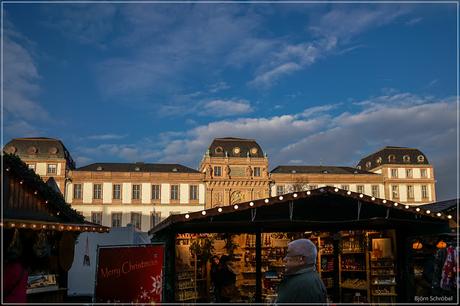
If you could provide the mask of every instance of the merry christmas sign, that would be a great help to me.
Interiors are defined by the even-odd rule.
[[[163,281],[164,245],[137,245],[135,246],[106,246],[98,248],[98,260],[94,302],[111,303],[161,303]]]

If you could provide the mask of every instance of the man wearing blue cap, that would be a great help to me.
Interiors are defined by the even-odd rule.
[[[285,272],[285,276],[279,287],[276,303],[327,303],[326,289],[316,269],[317,248],[309,239],[298,239],[289,243],[285,260],[286,265]]]

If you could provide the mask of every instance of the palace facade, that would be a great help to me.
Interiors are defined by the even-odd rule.
[[[330,186],[387,199],[410,205],[420,205],[436,201],[434,169],[424,154],[418,149],[398,147],[386,147],[361,159],[355,167],[327,166],[305,166],[279,165],[269,172],[269,159],[256,140],[229,137],[214,139],[204,155],[197,170],[178,164],[128,163],[95,163],[77,168],[69,152],[60,140],[48,138],[15,138],[5,145],[4,152],[16,154],[46,181],[53,180],[68,202],[88,220],[106,226],[126,226],[129,222],[144,232],[172,214],[190,212],[218,206],[231,205],[238,203],[291,192]]]

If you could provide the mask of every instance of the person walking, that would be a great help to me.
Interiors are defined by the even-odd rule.
[[[327,303],[327,291],[316,269],[317,248],[309,239],[299,239],[291,242],[288,245],[286,256],[284,259],[286,264],[285,271],[285,276],[279,286],[276,304],[289,303]]]
[[[239,296],[239,292],[236,286],[236,273],[230,265],[230,257],[227,255],[222,255],[220,259],[220,266],[218,276],[219,281],[221,285],[220,294],[220,298],[222,303],[226,303],[238,300]]]
[[[214,300],[217,304],[221,302],[220,292],[221,288],[221,284],[220,269],[221,267],[219,263],[220,263],[219,257],[217,255],[213,255],[211,259],[211,270],[210,272],[211,280],[213,287]]]

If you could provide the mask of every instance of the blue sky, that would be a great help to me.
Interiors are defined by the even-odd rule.
[[[260,4],[36,4],[4,4],[4,101],[3,142],[15,137],[36,136],[57,137],[65,143],[79,166],[94,162],[143,161],[148,162],[177,162],[196,168],[212,138],[230,136],[256,139],[269,155],[271,168],[281,164],[322,164],[355,166],[360,158],[386,145],[416,147],[425,152],[436,171],[439,200],[456,197],[457,131],[456,77],[457,9],[456,4],[288,4],[284,3]]]

